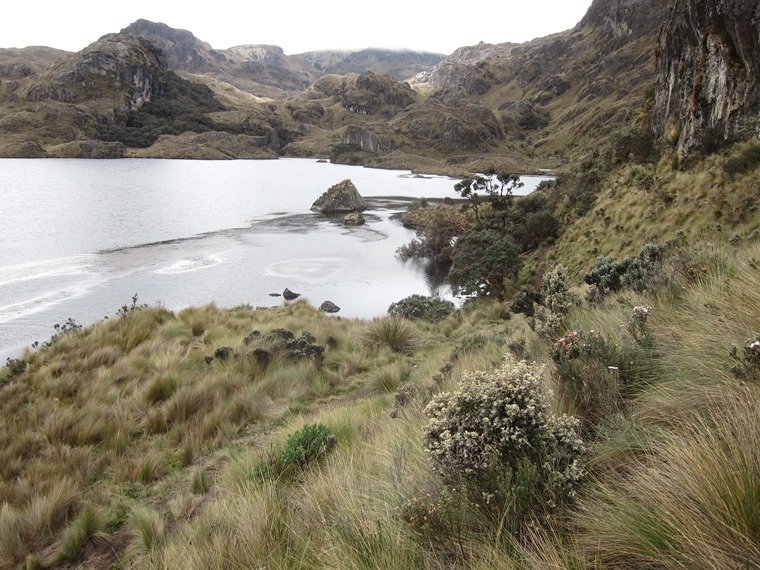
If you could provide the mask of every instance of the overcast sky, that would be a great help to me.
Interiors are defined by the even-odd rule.
[[[132,0],[114,3],[88,0],[39,0],[35,2],[7,2],[0,11],[0,47],[21,47],[41,45],[72,51],[79,51],[106,33],[117,32],[139,18],[165,23],[172,27],[188,30],[217,50],[243,44],[272,44],[281,46],[287,55],[323,49],[403,48],[449,54],[459,47],[479,43],[522,42],[572,28],[583,16],[593,0],[469,0],[443,3],[402,0],[384,0],[370,3],[340,0],[268,0],[228,1],[220,3],[165,0]]]

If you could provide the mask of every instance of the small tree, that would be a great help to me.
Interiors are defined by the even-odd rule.
[[[505,293],[504,280],[515,278],[522,264],[518,248],[512,238],[497,231],[485,228],[477,228],[464,234],[457,240],[452,257],[452,267],[448,277],[454,294],[501,296]]]
[[[469,200],[477,220],[480,220],[478,209],[482,201],[479,192],[483,192],[494,210],[508,210],[512,204],[512,196],[514,191],[521,188],[524,184],[518,175],[505,173],[497,173],[490,169],[484,176],[478,175],[466,178],[455,185],[454,189],[461,197]]]

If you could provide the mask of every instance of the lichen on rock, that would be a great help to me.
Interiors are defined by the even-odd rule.
[[[331,187],[316,200],[310,210],[328,214],[349,213],[366,209],[366,204],[356,187],[350,179],[347,179]]]

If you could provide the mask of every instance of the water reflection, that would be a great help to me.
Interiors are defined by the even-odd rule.
[[[416,271],[424,276],[425,282],[431,297],[444,297],[448,291],[448,275],[451,263],[442,262],[432,259],[425,259],[411,258],[406,263],[407,265],[413,267]]]

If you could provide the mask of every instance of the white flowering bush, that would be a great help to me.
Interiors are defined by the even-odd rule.
[[[544,334],[550,337],[554,337],[561,332],[564,326],[566,316],[574,302],[574,296],[570,289],[569,281],[565,267],[559,264],[543,276],[540,295],[543,301],[535,315],[536,319],[536,332]]]
[[[459,391],[437,395],[425,409],[430,420],[424,431],[424,442],[435,470],[447,481],[461,484],[480,494],[485,503],[507,504],[514,499],[513,489],[503,487],[526,471],[526,465],[534,473],[530,501],[541,503],[541,509],[551,508],[572,498],[583,473],[580,461],[584,446],[578,435],[578,421],[568,416],[557,417],[550,408],[548,395],[541,387],[542,367],[507,357],[501,367],[489,372],[476,372],[464,375]]]

